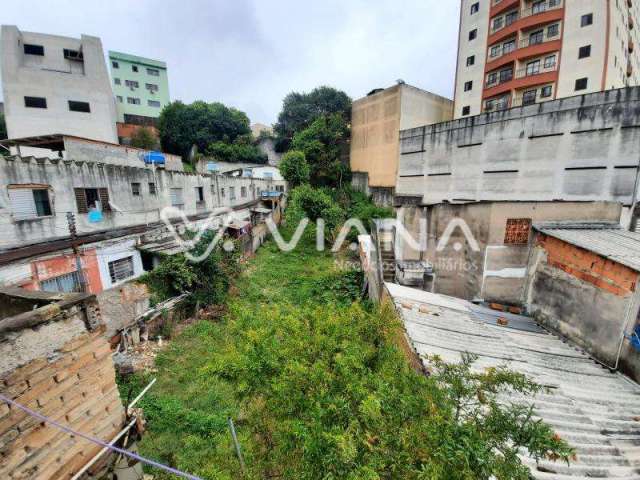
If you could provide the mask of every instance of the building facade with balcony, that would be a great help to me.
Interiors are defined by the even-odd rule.
[[[455,98],[454,117],[458,118],[577,95],[631,86],[640,85],[640,55],[636,47],[639,40],[637,21],[640,17],[640,2],[630,0],[462,0]]]

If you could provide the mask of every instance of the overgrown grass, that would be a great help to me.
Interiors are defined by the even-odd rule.
[[[267,243],[247,265],[232,291],[227,315],[219,322],[202,321],[186,328],[157,359],[157,383],[142,401],[149,427],[140,444],[141,453],[206,479],[242,478],[227,425],[227,417],[234,418],[248,469],[247,478],[316,479],[445,479],[528,478],[516,455],[522,445],[528,446],[534,455],[567,458],[572,452],[547,426],[533,421],[527,408],[507,408],[495,398],[508,389],[530,394],[540,389],[522,377],[499,368],[482,374],[470,373],[471,357],[460,367],[440,366],[443,373],[429,378],[413,371],[396,345],[399,323],[391,307],[375,307],[358,302],[360,286],[355,273],[340,271],[331,252],[316,252],[313,238],[308,234],[294,252],[280,252],[273,243]],[[137,392],[150,379],[139,375],[121,382],[121,392]],[[162,472],[152,471],[158,479],[172,478]]]

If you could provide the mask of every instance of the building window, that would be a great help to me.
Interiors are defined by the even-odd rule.
[[[148,183],[149,194],[151,195],[155,195],[157,194],[156,185],[155,183],[151,182]]]
[[[470,55],[472,56],[467,57],[466,64],[467,66],[471,66],[475,64],[475,55]]]
[[[182,188],[171,188],[170,192],[171,204],[174,207],[182,210],[184,206],[183,195]]]
[[[119,95],[115,97],[117,98],[115,99],[117,99],[119,103],[123,103],[123,97]]]
[[[536,102],[536,98],[537,92],[534,88],[534,90],[528,90],[523,93],[522,102],[523,106],[535,104]]]
[[[501,46],[500,45],[496,45],[490,48],[490,57],[495,57],[499,55],[501,50]]]
[[[470,114],[470,106],[464,106],[462,109],[462,115],[465,116],[466,116]]]
[[[15,220],[20,220],[33,219],[41,217],[52,216],[52,211],[49,197],[48,186],[43,186],[38,188],[17,186],[9,186],[8,193],[11,206],[12,215]]]
[[[471,15],[475,14],[479,12],[479,2],[475,2],[477,3],[472,4],[470,9],[470,13]]]
[[[138,71],[138,66],[134,65],[132,65],[132,71],[137,73]]]
[[[23,49],[25,54],[29,55],[44,56],[44,47],[40,45],[28,44],[24,44],[24,45]]]
[[[553,55],[545,57],[544,64],[544,68],[546,69],[550,69],[555,68],[556,64],[556,55]]]
[[[132,191],[132,195],[135,196],[140,196],[141,194],[141,184],[136,182],[132,183],[131,182]]]
[[[580,59],[590,57],[591,55],[591,45],[587,45],[579,48],[579,54],[578,58]]]
[[[515,50],[516,48],[516,43],[515,39],[514,39],[504,43],[502,49],[502,53],[506,55],[507,54]]]
[[[147,74],[151,76],[159,76],[159,70],[150,68],[147,68]]]
[[[510,12],[505,15],[505,26],[508,26],[514,23],[518,18],[518,10],[513,10],[515,11]]]
[[[504,242],[505,245],[526,245],[529,241],[529,234],[531,227],[531,219],[507,219]]]
[[[247,190],[246,186],[241,186],[241,196],[242,198],[246,198],[247,194]]]
[[[145,87],[148,91],[152,93],[156,93],[159,89],[158,85],[156,84],[147,83],[146,82]]]
[[[114,78],[114,83],[117,85],[121,85],[121,79],[119,78]]]
[[[47,107],[47,102],[46,98],[40,97],[36,97],[26,96],[24,97],[25,107],[32,108],[39,108],[46,109]]]
[[[545,0],[538,0],[532,4],[532,14],[537,14],[546,11],[547,5],[547,1]]]
[[[491,72],[493,73],[489,73],[487,79],[487,86],[492,85],[496,83],[498,78],[498,73],[496,72]]]
[[[493,20],[493,27],[492,27],[494,31],[499,29],[502,28],[504,18],[502,17],[498,17]]]
[[[529,45],[534,45],[543,43],[544,39],[544,32],[543,30],[539,30],[537,31],[532,33],[529,37]]]
[[[63,58],[69,60],[83,62],[83,52],[79,50],[65,49],[63,49]]]
[[[473,82],[471,81],[466,81],[464,85],[464,92],[472,90],[473,84]]]
[[[477,29],[474,29],[469,32],[469,41],[471,41],[477,38]]]
[[[74,101],[68,101],[69,110],[72,111],[76,112],[89,113],[91,112],[90,108],[90,104],[88,102]]]
[[[78,273],[75,271],[45,280],[40,281],[40,290],[48,292],[63,292],[68,293],[81,291],[81,286]]]
[[[537,60],[527,63],[526,70],[526,75],[529,76],[538,74],[540,71],[540,64],[541,64],[540,60]]]
[[[581,27],[585,27],[593,24],[593,13],[589,13],[589,14],[582,15],[581,20]]]
[[[586,90],[588,86],[588,78],[581,78],[576,80],[575,85],[575,91],[577,91]]]
[[[541,92],[540,94],[541,98],[548,98],[552,96],[552,87],[551,85],[547,85],[547,86],[542,87]]]
[[[112,284],[114,284],[132,277],[134,276],[134,271],[133,256],[129,256],[124,258],[109,262],[108,263],[108,267],[111,280]]]
[[[199,203],[203,203],[204,201],[204,187],[198,186],[200,187],[195,187],[196,195],[196,202]]]
[[[148,100],[148,106],[152,107],[159,108],[161,105],[160,101],[154,100]]]
[[[220,189],[220,194],[223,199],[225,196],[225,189],[223,188]]]
[[[236,199],[235,192],[235,187],[229,187],[230,200],[234,200]]]
[[[115,61],[112,61],[112,67],[115,69],[119,69],[119,62]]]
[[[125,80],[125,85],[130,88],[139,88],[139,81]]]
[[[558,35],[559,33],[559,24],[552,24],[554,25],[550,25],[547,29],[547,36],[550,38],[552,38]]]
[[[108,190],[107,188],[74,188],[75,195],[78,213],[88,213],[90,209],[96,209],[104,211],[111,211]]]
[[[510,67],[500,71],[499,74],[500,83],[505,83],[503,82],[511,81],[513,77],[513,69],[514,68]]]
[[[129,104],[136,105],[140,105],[140,99],[135,97],[127,97],[127,103]]]

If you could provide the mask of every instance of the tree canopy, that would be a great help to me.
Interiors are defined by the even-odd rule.
[[[247,163],[266,164],[268,160],[267,155],[258,148],[253,142],[251,135],[244,135],[236,138],[236,140],[232,143],[221,141],[209,144],[205,152],[206,155],[214,158],[219,161],[230,162],[240,162]]]
[[[350,136],[350,129],[344,117],[339,114],[333,114],[320,117],[313,122],[309,127],[295,134],[291,143],[291,149],[303,152],[311,169],[311,184],[318,186],[338,186],[348,179],[350,170],[348,164],[342,161],[343,154],[347,150]]]
[[[299,185],[309,183],[310,177],[310,167],[303,152],[293,150],[286,153],[282,158],[279,165],[280,172],[284,178],[289,184],[291,189]]]
[[[321,86],[307,93],[290,92],[284,99],[283,106],[274,129],[277,135],[279,146],[281,151],[287,150],[289,143],[296,133],[308,127],[317,119],[325,115],[338,114],[348,121],[350,117],[351,107],[351,98],[344,92],[328,86]]]
[[[250,126],[249,119],[245,113],[217,102],[213,103],[207,103],[203,101],[197,101],[190,104],[185,104],[180,101],[169,103],[162,111],[158,123],[161,142],[163,150],[169,153],[186,156],[194,143],[200,152],[204,152],[210,144],[217,142],[233,143],[238,136],[250,134]]]
[[[158,140],[151,130],[145,127],[139,127],[134,133],[131,138],[131,146],[138,148],[150,150],[157,149],[158,147]]]

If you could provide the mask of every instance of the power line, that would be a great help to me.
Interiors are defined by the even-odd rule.
[[[21,410],[29,415],[53,426],[71,435],[76,436],[125,456],[173,474],[177,476],[191,480],[203,480],[202,478],[186,473],[155,461],[146,458],[124,449],[115,446],[108,443],[72,429],[53,420],[23,405],[0,394],[0,399],[10,405]]]

